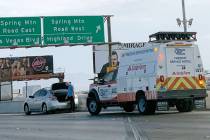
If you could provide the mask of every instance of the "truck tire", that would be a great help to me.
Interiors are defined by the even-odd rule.
[[[148,111],[147,107],[148,109],[147,105],[147,101],[144,95],[140,95],[137,100],[137,104],[139,113],[143,115],[147,114],[147,109]]]
[[[177,110],[180,112],[189,112],[193,110],[193,103],[192,99],[189,99],[185,100],[181,100],[177,101],[176,106]]]
[[[155,101],[150,101],[146,102],[148,103],[148,113],[146,114],[154,114],[156,110],[157,102]]]
[[[136,106],[134,103],[126,103],[122,106],[123,108],[126,112],[133,112],[135,110]]]
[[[91,115],[98,115],[100,113],[101,109],[101,105],[97,102],[95,98],[88,98],[87,101],[87,106],[88,110]]]
[[[140,95],[138,98],[137,103],[139,113],[143,115],[150,115],[155,113],[156,107],[156,101],[147,101],[145,96],[144,95]]]

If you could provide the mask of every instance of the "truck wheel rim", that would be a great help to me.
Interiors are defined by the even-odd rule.
[[[145,110],[145,105],[146,103],[144,99],[142,97],[139,101],[139,108],[141,112],[144,112]]]
[[[96,110],[97,105],[95,101],[91,101],[89,107],[91,111],[91,112],[95,112]]]

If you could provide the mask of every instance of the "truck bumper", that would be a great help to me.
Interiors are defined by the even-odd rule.
[[[192,98],[203,98],[207,97],[207,93],[206,89],[194,89],[192,90],[175,90],[162,92],[158,92],[158,98],[159,100],[166,99],[177,99]]]

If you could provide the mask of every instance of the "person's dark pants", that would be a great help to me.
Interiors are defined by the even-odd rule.
[[[74,112],[75,110],[75,106],[74,97],[72,96],[70,97],[68,97],[68,99],[70,103],[70,112]]]

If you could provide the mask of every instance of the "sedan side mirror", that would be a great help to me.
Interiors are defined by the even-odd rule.
[[[29,98],[34,98],[34,96],[29,96]]]

